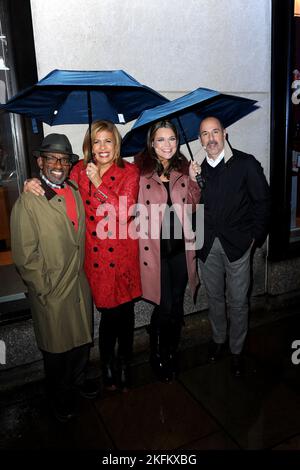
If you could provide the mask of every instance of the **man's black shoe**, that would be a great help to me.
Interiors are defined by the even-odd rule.
[[[77,413],[74,407],[69,404],[61,402],[62,401],[53,401],[52,404],[53,413],[56,419],[61,423],[66,423],[73,419],[77,417]]]
[[[92,399],[96,398],[99,393],[99,387],[95,380],[89,379],[87,379],[78,389],[80,396],[86,399]]]
[[[115,365],[114,360],[111,360],[104,363],[103,362],[102,369],[102,378],[103,384],[105,389],[109,391],[116,391],[117,389],[117,384],[116,369]]]
[[[208,349],[208,361],[211,363],[215,363],[223,356],[225,352],[226,344],[224,343],[216,343],[213,341],[210,342]]]
[[[132,383],[131,372],[131,368],[129,364],[120,362],[118,369],[118,385],[120,389],[124,392],[127,392],[131,387]]]
[[[232,354],[231,359],[231,372],[234,377],[239,378],[243,376],[244,374],[244,359],[242,355],[240,354]]]

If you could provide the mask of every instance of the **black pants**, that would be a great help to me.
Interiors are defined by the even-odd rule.
[[[176,255],[161,259],[161,297],[160,304],[155,307],[151,319],[151,325],[150,329],[154,332],[158,332],[160,336],[160,344],[171,347],[176,351],[179,342],[181,329],[183,322],[183,308],[184,296],[188,278],[185,252]]]
[[[85,372],[89,358],[90,344],[84,344],[84,345],[72,349],[72,350],[61,353],[53,353],[42,350],[47,390],[48,392],[54,400],[60,397],[67,397],[78,387],[83,384],[85,377]]]
[[[182,324],[183,320],[183,306],[184,296],[188,278],[185,252],[176,255],[161,259],[161,297],[160,304],[156,307],[158,320],[157,318],[159,327],[167,326],[171,324]]]
[[[107,364],[114,360],[115,353],[115,346],[118,341],[118,358],[129,364],[132,357],[134,330],[134,302],[131,301],[109,309],[96,307],[101,313],[101,319],[99,327],[99,347],[102,363]]]

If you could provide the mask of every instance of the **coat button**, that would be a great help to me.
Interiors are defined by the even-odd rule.
[[[108,250],[109,252],[113,252],[115,250],[111,247],[109,247]]]
[[[144,248],[145,251],[148,251],[149,249],[148,245],[147,247],[146,245]]]
[[[182,183],[181,186],[184,187],[185,187],[185,183]]]
[[[96,236],[97,235],[96,231],[93,231],[92,234],[92,236]]]
[[[86,200],[86,204],[89,205],[90,205],[90,201],[88,200]]]
[[[151,185],[149,184],[147,184],[146,187],[148,189],[150,189]]]
[[[98,251],[98,247],[93,247],[93,251],[96,252]]]
[[[150,203],[149,199],[148,201],[147,199],[146,204],[149,205]]]
[[[114,263],[110,263],[110,265],[109,266],[113,268],[115,265]]]
[[[185,202],[185,198],[182,198],[182,201]]]
[[[146,266],[149,264],[146,262],[142,263]]]
[[[94,216],[90,216],[89,219],[92,221],[94,221],[95,217],[94,219]]]
[[[115,178],[116,177],[112,176],[110,177],[113,182],[115,179]]]
[[[59,197],[58,202],[61,202],[61,199]]]
[[[99,264],[98,263],[94,263],[93,267],[94,265],[94,268],[98,268],[99,266]]]

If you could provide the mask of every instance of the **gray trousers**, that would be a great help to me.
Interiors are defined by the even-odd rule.
[[[207,258],[204,264],[200,259],[200,266],[203,280],[207,293],[209,308],[209,319],[211,324],[214,343],[222,343],[226,341],[227,335],[227,323],[229,323],[229,344],[231,353],[236,354],[241,353],[248,330],[248,293],[250,281],[250,260],[251,246],[241,258],[233,262],[229,262],[227,257],[218,238],[215,238],[213,245]],[[225,276],[226,278],[226,297],[225,294]],[[227,317],[226,314],[226,301],[227,303]]]

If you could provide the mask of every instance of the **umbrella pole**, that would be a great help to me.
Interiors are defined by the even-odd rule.
[[[194,158],[190,147],[186,136],[184,131],[183,127],[179,118],[176,118],[177,121],[183,136],[190,155],[192,161],[194,161]],[[195,176],[198,186],[202,189],[204,188],[205,184],[204,178],[202,177],[200,173],[199,173],[195,175]]]
[[[88,90],[87,93],[87,99],[88,113],[88,117],[89,135],[89,162],[92,161],[92,150],[91,133],[92,115],[91,101],[90,90]]]
[[[177,116],[176,119],[177,121],[183,136],[185,141],[185,143],[187,147],[192,161],[194,161],[194,158],[190,147],[186,136],[182,125],[180,120]]]
[[[90,90],[88,90],[87,93],[87,99],[88,113],[88,117],[89,135],[89,155],[88,162],[91,162],[92,160],[92,149],[91,132],[92,116],[91,101]],[[89,196],[91,196],[91,185],[92,185],[91,181],[89,181]]]

